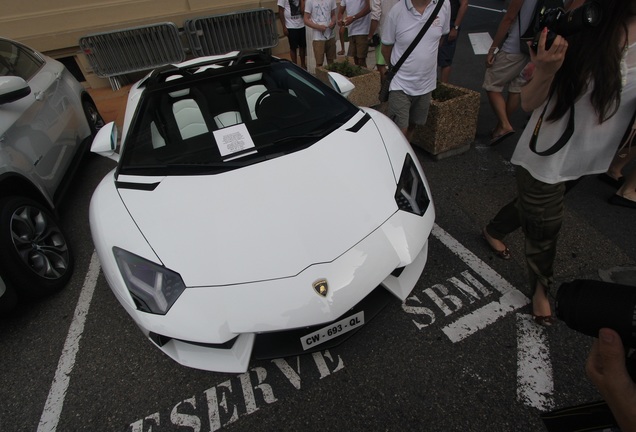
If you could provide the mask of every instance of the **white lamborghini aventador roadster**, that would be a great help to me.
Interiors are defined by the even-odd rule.
[[[332,74],[337,91],[292,63],[263,54],[234,52],[223,56],[207,57],[157,69],[130,89],[119,153],[115,153],[118,133],[112,123],[100,129],[92,151],[118,160],[118,166],[104,178],[92,197],[90,212],[91,230],[105,276],[116,297],[144,333],[162,351],[183,365],[213,371],[244,372],[253,358],[272,358],[325,349],[340,343],[368,321],[388,302],[406,299],[424,269],[435,213],[427,180],[413,150],[393,122],[375,110],[356,107],[341,95],[353,87],[344,77]]]

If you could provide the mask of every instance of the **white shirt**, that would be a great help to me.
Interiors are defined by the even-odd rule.
[[[284,8],[284,12],[285,26],[289,29],[299,29],[305,27],[303,16],[303,12],[300,8],[300,0],[278,0],[277,5]]]
[[[377,31],[381,36],[381,30],[384,22],[387,18],[391,9],[394,5],[401,0],[371,0],[371,19],[379,22]]]
[[[590,96],[594,85],[590,85],[588,90],[575,104],[574,133],[568,142],[560,151],[550,156],[538,156],[529,147],[534,128],[545,104],[534,111],[528,124],[521,136],[511,160],[513,164],[522,166],[531,173],[533,177],[545,183],[552,184],[577,179],[585,175],[597,174],[606,172],[620,144],[622,138],[636,109],[636,43],[632,43],[625,55],[621,70],[624,83],[621,96],[621,106],[616,114],[601,124],[598,123],[598,116],[590,102]],[[544,121],[540,129],[537,141],[537,151],[543,151],[550,147],[561,137],[569,118],[569,112],[556,122]],[[546,118],[550,111],[551,101],[545,116]]]
[[[368,35],[370,27],[371,18],[370,13],[361,18],[359,17],[348,26],[348,36],[364,35]],[[367,0],[341,0],[340,5],[345,7],[347,16],[352,16],[358,14],[365,7]]]
[[[331,22],[331,15],[333,10],[335,14],[336,4],[335,0],[306,0],[305,5],[305,12],[310,14],[311,21],[317,24],[328,26]],[[313,34],[312,40],[327,40],[335,37],[333,29],[328,28],[323,32],[312,28]]]
[[[437,72],[437,56],[440,38],[450,31],[450,5],[448,1],[444,1],[442,8],[430,27],[414,49],[404,62],[391,82],[390,90],[403,90],[407,95],[414,96],[427,94],[436,88]],[[425,9],[424,14],[420,14],[413,6],[411,0],[402,0],[392,8],[387,19],[383,24],[382,35],[382,44],[393,46],[390,60],[391,64],[395,65],[422,28],[432,13],[438,1],[443,0],[432,0]]]
[[[514,54],[520,54],[520,35],[524,33],[531,23],[537,2],[537,0],[524,0],[518,15],[508,30],[508,35],[502,45],[501,50],[507,53]]]

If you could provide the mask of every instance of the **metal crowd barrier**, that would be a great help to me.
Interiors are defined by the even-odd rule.
[[[109,79],[114,90],[120,88],[125,75],[130,73],[144,71],[168,64],[185,61],[186,48],[182,44],[179,31],[174,23],[165,22],[156,24],[88,35],[79,39],[79,46],[86,56],[93,71],[99,77]],[[224,54],[235,50],[268,49],[277,45],[278,41],[276,18],[273,10],[263,8],[227,14],[189,19],[184,22],[184,28],[192,53],[195,57]]]
[[[180,40],[179,31],[175,24],[167,22],[90,35],[80,38],[79,44],[80,48],[87,57],[94,73],[100,77],[110,79],[112,88],[119,87],[118,77],[129,73],[147,70],[167,64],[182,62],[185,58],[185,52]]]
[[[184,29],[193,54],[197,56],[217,55],[236,50],[259,49],[270,49],[278,44],[278,36],[276,24],[276,17],[273,10],[264,8],[250,10],[221,15],[194,18],[184,22]]]

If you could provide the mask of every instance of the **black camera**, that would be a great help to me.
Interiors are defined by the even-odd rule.
[[[626,349],[636,347],[636,286],[631,286],[592,280],[576,280],[562,284],[559,288],[556,299],[556,315],[572,329],[596,338],[601,328],[611,328],[619,334]],[[548,432],[572,432],[585,430],[592,431],[613,430],[617,423],[608,405],[602,401],[560,409],[540,415]],[[626,368],[632,379],[636,381],[636,360],[632,354],[626,357]]]
[[[569,11],[565,11],[562,7],[544,7],[540,8],[534,20],[532,45],[532,49],[536,52],[538,47],[539,39],[542,29],[548,27],[548,33],[545,48],[549,50],[557,35],[565,37],[575,34],[589,27],[595,27],[601,22],[602,12],[601,6],[599,0],[589,0],[579,7]]]
[[[598,337],[598,333],[601,328],[611,328],[619,334],[626,348],[636,348],[636,287],[593,280],[575,280],[561,285],[557,293],[556,302],[556,313],[558,318],[563,321],[571,328],[584,334],[594,337]]]

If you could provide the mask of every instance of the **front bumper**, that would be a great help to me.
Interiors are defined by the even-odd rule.
[[[144,330],[151,341],[167,355],[182,365],[198,369],[231,373],[241,373],[247,371],[251,359],[279,358],[328,349],[341,343],[353,335],[357,330],[350,331],[319,345],[304,350],[301,343],[302,337],[360,311],[364,311],[366,324],[391,301],[399,301],[391,291],[397,289],[408,295],[417,281],[426,264],[428,252],[428,242],[426,242],[418,255],[412,263],[395,271],[384,279],[381,284],[374,288],[360,301],[338,315],[333,315],[331,319],[317,324],[287,329],[275,330],[267,332],[245,332],[234,336],[228,341],[222,344],[203,343],[168,337]],[[311,294],[318,297],[315,293]]]
[[[293,352],[309,352],[300,348],[300,336],[310,334],[313,328],[321,328],[351,314],[357,305],[365,311],[365,322],[370,319],[370,308],[363,303],[376,287],[403,301],[409,295],[423,271],[427,258],[429,237],[435,218],[435,211],[432,201],[423,217],[397,210],[385,222],[354,246],[332,261],[311,265],[293,277],[260,281],[230,286],[188,287],[165,315],[154,315],[137,310],[118,269],[112,253],[112,244],[97,236],[95,242],[106,278],[118,300],[140,328],[163,352],[182,365],[205,370],[235,373],[246,372],[253,354],[261,353],[260,342],[264,338],[288,338],[292,343],[285,343],[280,355],[289,355]],[[103,221],[97,213],[91,211],[91,226],[97,226],[101,223],[131,223],[123,216],[119,219]],[[318,295],[311,286],[320,279],[327,279],[330,289],[325,297]],[[123,248],[134,251],[142,256],[152,256],[152,251],[140,251],[138,246],[131,249],[129,236],[118,240]],[[341,341],[350,335],[345,334],[329,342]],[[327,344],[320,344],[316,349],[326,349]],[[275,356],[277,352],[269,352],[265,356]]]

